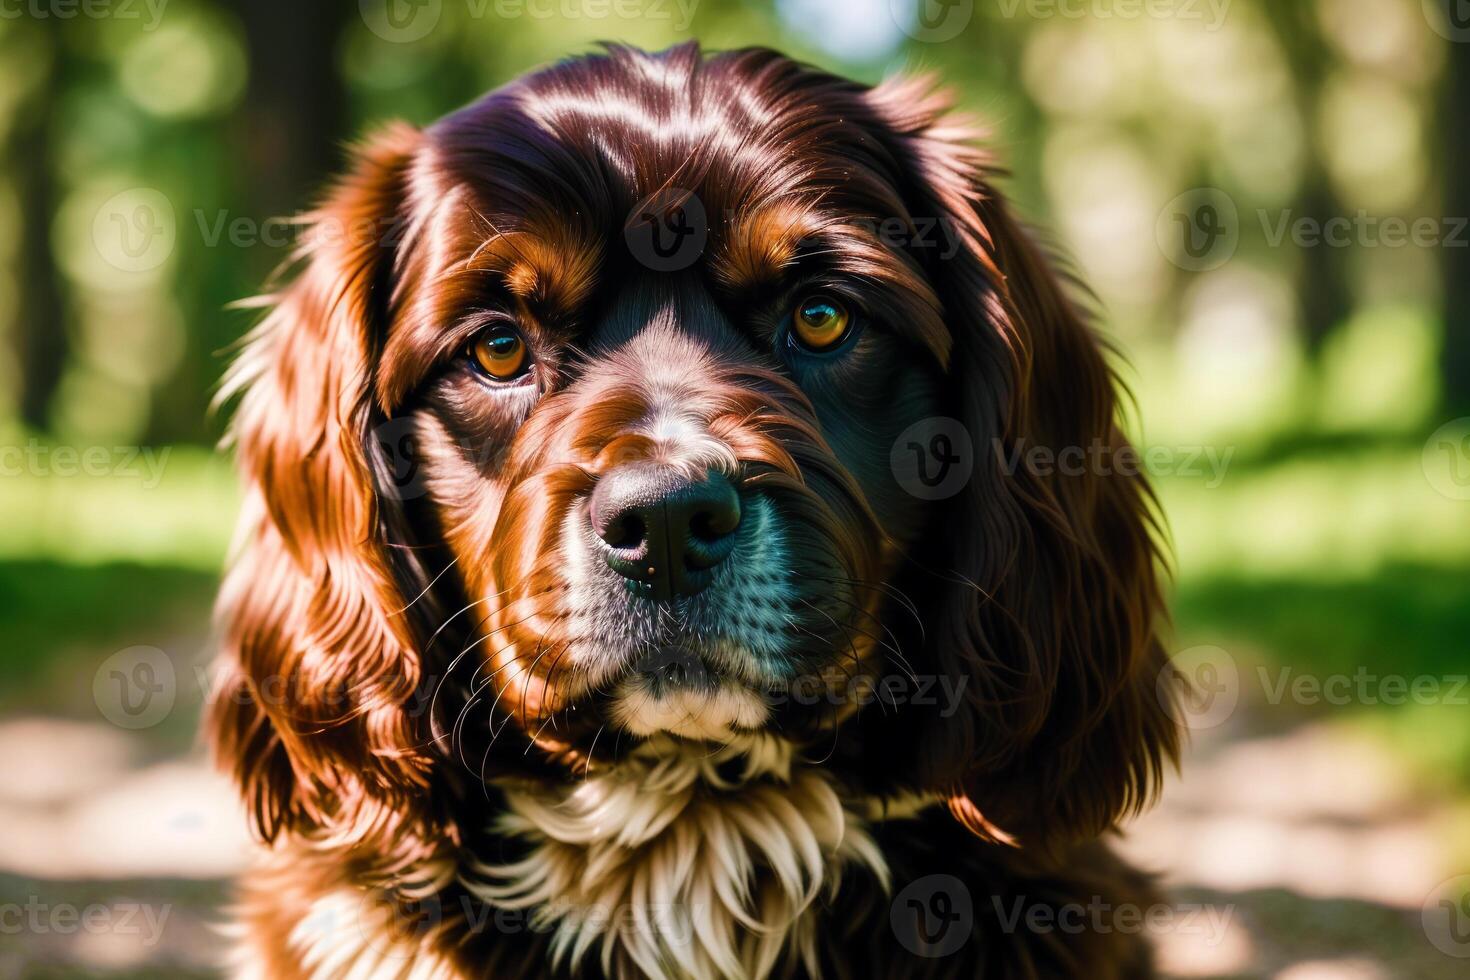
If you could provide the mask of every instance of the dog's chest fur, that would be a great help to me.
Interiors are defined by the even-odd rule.
[[[508,808],[495,829],[529,843],[529,855],[511,864],[476,863],[463,883],[497,908],[527,910],[532,928],[549,931],[551,957],[558,967],[573,967],[593,957],[607,974],[631,965],[650,976],[765,977],[785,958],[798,958],[812,975],[817,974],[811,907],[824,888],[835,894],[844,864],[865,867],[886,889],[888,867],[866,828],[867,804],[845,797],[822,769],[797,763],[790,743],[764,736],[738,747],[717,750],[663,740],[650,741],[620,765],[561,792],[506,786]]]

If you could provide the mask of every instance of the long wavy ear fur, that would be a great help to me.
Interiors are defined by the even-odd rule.
[[[950,719],[930,719],[918,739],[917,781],[948,796],[954,815],[980,835],[1043,848],[1097,835],[1150,802],[1166,766],[1177,761],[1179,731],[1158,679],[1171,668],[1157,633],[1164,618],[1159,577],[1162,564],[1151,492],[1136,468],[1117,465],[1126,442],[1118,424],[1117,384],[1096,336],[1047,259],[985,180],[987,159],[971,145],[972,130],[947,120],[947,100],[933,95],[925,79],[880,86],[871,96],[875,109],[897,133],[917,183],[915,213],[940,215],[961,242],[960,253],[932,267],[955,337],[949,366],[954,410],[973,437],[977,456],[974,477],[949,506],[943,568],[950,572],[929,637],[939,670],[965,682],[966,706]],[[1084,454],[1081,468],[1027,467],[1027,453],[1036,447]]]
[[[389,313],[393,258],[408,163],[420,139],[416,131],[402,125],[383,132],[356,151],[354,168],[311,217],[298,255],[302,271],[278,295],[233,370],[225,394],[243,392],[230,432],[247,489],[238,552],[216,610],[223,639],[218,682],[206,728],[217,756],[241,787],[258,833],[269,841],[288,828],[350,835],[386,818],[402,795],[423,784],[425,767],[413,723],[402,707],[418,682],[420,668],[406,624],[392,613],[405,605],[381,531],[382,516],[372,478],[373,365]]]

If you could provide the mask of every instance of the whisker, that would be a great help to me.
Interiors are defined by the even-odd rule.
[[[926,640],[924,624],[916,603],[901,590],[890,584],[840,577],[831,577],[815,575],[806,576],[814,580],[876,590],[882,592],[900,604],[912,617],[921,634],[921,640]]]
[[[852,641],[851,632],[846,628],[839,625],[831,615],[803,597],[802,602],[824,615],[835,628],[842,630],[853,658],[854,667],[861,670],[863,666],[862,659]],[[876,638],[868,637],[876,642]],[[848,681],[852,679],[849,674]]]
[[[543,681],[543,687],[541,697],[541,705],[545,705],[548,688],[558,666],[570,650],[573,639],[569,637],[550,665]],[[551,716],[553,730],[557,730],[554,723],[556,712],[552,712]],[[561,689],[558,687],[558,695]]]
[[[589,774],[598,740],[603,731],[606,727],[606,722],[598,728],[593,738],[584,766],[583,782],[585,782]]]
[[[439,692],[460,662],[465,658],[473,647],[501,630],[517,625],[538,615],[539,611],[519,620],[506,624],[493,630],[466,646],[454,657],[437,682],[429,704],[429,716],[431,720],[435,717]],[[490,614],[495,615],[523,599],[516,599]],[[481,665],[477,665],[475,676],[471,678],[471,687],[475,687]],[[531,595],[521,598],[532,598]],[[501,651],[495,651],[496,655]]]
[[[425,647],[426,651],[431,647],[441,633],[458,617],[476,606],[500,597],[512,590],[513,586],[473,601],[445,620],[431,636]],[[559,590],[561,586],[552,586],[538,592],[529,593],[517,598],[487,615],[496,615],[518,602],[533,598],[538,598]]]
[[[885,643],[881,638],[857,625],[852,623],[851,628],[892,653],[895,662],[915,683],[919,683],[917,674],[905,655],[897,646],[898,640],[880,619],[857,604],[838,596],[828,597],[843,603],[875,622],[888,636],[892,643]],[[830,619],[833,618],[823,610],[817,609]]]
[[[463,756],[463,740],[460,734],[470,711],[477,701],[481,692],[507,667],[518,666],[517,662],[512,660],[491,671],[482,681],[478,681],[480,668],[484,667],[484,661],[480,664],[471,680],[472,691],[465,705],[460,711],[451,729],[450,745],[458,747],[458,754],[463,765],[468,769],[468,763]],[[498,628],[472,642],[463,653],[487,639],[495,633],[536,617],[534,613],[521,620]],[[491,706],[490,714],[492,726],[494,709],[509,684],[502,686]],[[511,647],[511,642],[492,651],[490,660]]]
[[[537,653],[530,666],[525,672],[525,680],[523,684],[523,694],[520,707],[522,727],[527,727],[526,710],[526,704],[527,698],[523,695],[529,691],[529,685],[533,679],[535,668],[540,661],[550,650],[542,651],[541,647],[547,634],[543,633],[536,647]]]
[[[442,577],[451,570],[460,559],[456,556],[429,582],[427,586],[405,606],[389,614],[390,616],[397,616],[404,613],[430,592]]]

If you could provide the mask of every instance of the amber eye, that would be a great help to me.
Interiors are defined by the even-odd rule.
[[[803,299],[797,306],[793,314],[793,329],[795,337],[800,344],[810,350],[818,352],[833,349],[848,335],[852,318],[847,308],[839,301],[826,295],[815,295]]]
[[[472,353],[479,367],[494,380],[509,381],[523,374],[529,368],[529,357],[525,342],[514,329],[507,327],[497,327],[482,334],[473,344]]]

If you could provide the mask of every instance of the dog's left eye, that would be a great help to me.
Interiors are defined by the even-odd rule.
[[[792,337],[801,347],[814,352],[832,351],[852,333],[853,315],[842,302],[823,293],[804,297],[797,305],[792,314]]]
[[[518,332],[510,327],[496,327],[481,334],[475,341],[471,349],[474,360],[482,371],[493,379],[499,381],[510,381],[524,374],[530,368],[530,358],[526,344]]]

